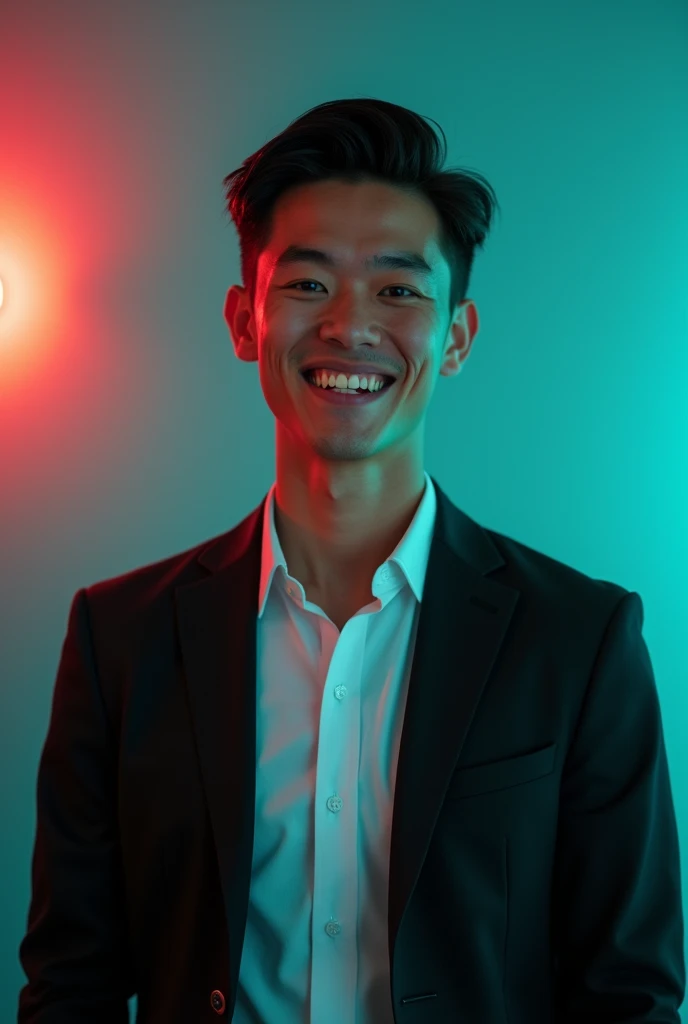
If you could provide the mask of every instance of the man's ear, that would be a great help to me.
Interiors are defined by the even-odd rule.
[[[258,362],[258,353],[257,342],[254,336],[253,314],[247,289],[243,286],[234,284],[230,287],[226,295],[224,306],[224,315],[237,358],[243,361]]]
[[[479,318],[477,308],[472,300],[468,299],[462,302],[454,315],[450,328],[450,342],[445,350],[440,368],[440,374],[444,376],[453,376],[459,373],[470,352],[473,341],[479,329]]]

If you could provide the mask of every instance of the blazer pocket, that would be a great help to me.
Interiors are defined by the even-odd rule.
[[[446,799],[452,800],[517,786],[536,780],[551,773],[554,766],[556,742],[546,747],[531,753],[512,757],[473,767],[460,768],[455,771],[446,794]]]

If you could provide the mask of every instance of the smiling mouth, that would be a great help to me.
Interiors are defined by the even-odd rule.
[[[385,375],[381,375],[383,380],[383,386],[371,392],[366,388],[337,388],[329,385],[325,386],[318,385],[311,377],[313,371],[307,370],[305,371],[300,371],[300,375],[306,382],[318,391],[325,393],[330,393],[345,395],[352,395],[373,396],[386,390],[395,382],[395,378]]]
[[[332,387],[321,387],[308,378],[308,371],[299,373],[316,401],[321,401],[333,407],[339,406],[341,408],[372,404],[384,398],[393,387],[395,383],[395,378],[385,378],[386,382],[384,386],[372,392],[365,389],[339,389]]]

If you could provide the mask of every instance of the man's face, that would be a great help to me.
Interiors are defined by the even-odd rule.
[[[255,303],[252,308],[245,288],[234,284],[226,296],[225,315],[239,359],[258,362],[262,391],[282,434],[281,441],[325,460],[344,461],[422,450],[425,415],[439,375],[453,376],[467,355],[478,327],[477,310],[469,299],[449,318],[450,269],[438,246],[440,219],[431,203],[379,182],[349,183],[331,180],[296,187],[282,195],[274,209],[271,238],[258,260]],[[354,364],[358,361],[379,365],[381,372],[395,375],[394,383],[365,404],[328,402],[303,376],[304,363],[328,368],[328,355]],[[364,265],[373,255],[402,250],[418,253],[431,268],[427,275],[413,269],[384,269]],[[279,258],[289,246],[316,248],[331,255],[336,264],[329,267],[313,259],[280,264]]]

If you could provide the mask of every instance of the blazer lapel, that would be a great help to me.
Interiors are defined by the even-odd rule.
[[[505,562],[487,533],[448,499],[433,478],[437,494],[437,516],[430,552],[398,759],[391,841],[388,926],[390,959],[404,910],[417,879],[448,784],[453,773],[476,708],[511,621],[520,591],[485,578]],[[248,905],[253,848],[256,754],[256,629],[264,500],[240,525],[207,545],[197,560],[211,574],[175,590],[178,629],[192,720],[216,846],[225,903],[232,968],[232,987],[236,990]]]

